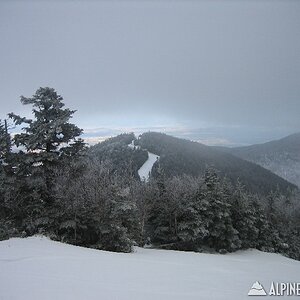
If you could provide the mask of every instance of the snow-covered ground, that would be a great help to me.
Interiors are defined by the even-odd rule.
[[[276,254],[265,253],[255,250],[241,251],[236,253],[223,255],[136,248],[134,253],[125,254],[108,252],[83,248],[52,241],[42,237],[32,237],[24,239],[16,238],[0,242],[0,300],[7,300],[69,300],[109,300],[113,299],[124,300],[134,299],[176,300],[203,299],[207,300],[220,299],[236,300],[249,299],[247,294],[254,282],[258,281],[268,290],[272,281],[281,282],[291,282],[300,280],[300,262],[292,260]]]

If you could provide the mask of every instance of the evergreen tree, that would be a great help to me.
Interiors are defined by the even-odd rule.
[[[0,163],[3,163],[4,161],[4,160],[10,152],[11,150],[11,138],[9,133],[8,132],[7,123],[6,119],[3,123],[1,119],[0,122]]]
[[[208,208],[209,204],[203,195],[200,187],[195,195],[191,197],[183,197],[181,204],[181,213],[178,222],[178,236],[184,247],[188,250],[197,250],[198,247],[202,245],[203,239],[209,234],[208,227],[208,220],[206,219],[205,212]]]
[[[2,122],[0,119],[0,240],[4,239],[9,237],[9,232],[12,227],[10,223],[11,223],[11,217],[13,214],[11,203],[11,197],[9,197],[13,192],[14,187],[11,183],[9,176],[11,169],[11,167],[9,163],[11,155],[11,137],[8,131],[7,121]]]
[[[49,203],[52,203],[52,196],[53,168],[60,164],[65,157],[72,157],[79,154],[84,148],[84,143],[79,137],[82,132],[77,126],[69,122],[74,112],[76,112],[64,107],[63,98],[52,88],[47,87],[45,88],[39,88],[31,98],[21,97],[21,103],[25,105],[32,105],[32,112],[35,119],[29,119],[10,113],[9,115],[17,125],[28,125],[22,128],[22,133],[15,135],[14,140],[16,146],[22,146],[26,148],[26,153],[20,153],[19,159],[22,163],[19,166],[19,171],[28,175],[44,176],[45,191],[42,196],[43,200]]]
[[[86,166],[81,172],[80,176],[77,176],[73,173],[77,166],[65,166],[56,177],[55,188],[55,203],[60,209],[56,215],[57,227],[56,234],[59,239],[74,244],[112,251],[130,252],[133,242],[136,238],[137,224],[137,211],[135,203],[131,197],[129,188],[124,186],[123,182],[128,182],[128,179],[117,176],[112,171],[110,163],[100,162],[99,160],[86,157],[84,160]]]
[[[170,215],[169,204],[169,198],[166,187],[166,177],[163,170],[158,166],[156,179],[151,178],[155,183],[154,193],[152,197],[153,204],[152,205],[149,218],[149,224],[151,228],[151,233],[150,231],[151,238],[154,242],[158,242],[162,244],[169,243],[174,241],[174,237],[171,233]]]
[[[271,252],[275,252],[275,250],[274,245],[277,244],[277,238],[273,235],[272,228],[266,216],[265,210],[262,207],[258,200],[254,197],[251,202],[251,204],[255,212],[256,216],[255,222],[255,226],[258,230],[257,239],[255,244],[255,248],[256,248],[263,251]]]
[[[206,227],[208,231],[208,235],[204,239],[204,243],[217,250],[221,250],[223,249],[231,251],[239,248],[240,243],[237,230],[233,226],[231,218],[231,206],[229,200],[229,195],[222,185],[215,171],[210,168],[206,170],[204,177],[204,185],[200,194],[203,204],[201,213],[203,216]]]
[[[257,242],[259,230],[256,226],[258,216],[256,211],[257,207],[253,205],[251,197],[247,194],[245,190],[243,185],[238,181],[233,191],[232,195],[230,199],[231,207],[231,217],[233,226],[237,229],[239,239],[241,243],[240,248],[254,248],[257,246]]]

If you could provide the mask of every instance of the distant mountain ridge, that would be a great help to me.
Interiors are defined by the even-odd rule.
[[[248,191],[266,196],[270,191],[278,189],[284,194],[298,187],[257,164],[238,157],[238,154],[229,152],[239,148],[232,149],[208,146],[200,143],[173,137],[165,134],[153,132],[148,132],[141,135],[138,139],[132,134],[123,134],[109,139],[90,148],[89,153],[102,161],[110,161],[116,172],[120,174],[130,174],[139,179],[138,171],[148,158],[147,150],[161,157],[154,165],[152,169],[152,176],[157,176],[159,167],[161,167],[166,176],[173,176],[186,174],[194,176],[202,175],[208,167],[212,167],[216,169],[221,177],[225,176],[235,184],[239,179]],[[134,140],[136,145],[140,145],[142,148],[136,147],[132,150],[128,145]]]
[[[153,172],[154,176],[158,165],[162,168],[167,176],[187,174],[195,176],[203,174],[206,168],[211,166],[218,170],[221,176],[227,176],[233,182],[240,180],[249,191],[260,194],[267,194],[272,190],[278,189],[285,194],[290,189],[296,189],[295,185],[280,177],[266,169],[258,165],[221,150],[192,141],[176,138],[165,134],[153,132],[148,132],[141,135],[137,142],[142,148],[147,150],[160,156],[160,160],[154,165]]]
[[[218,150],[221,150],[251,162],[253,162],[267,169],[281,177],[296,185],[300,188],[300,132],[288,136],[281,139],[259,144],[248,146],[232,148],[218,147]]]

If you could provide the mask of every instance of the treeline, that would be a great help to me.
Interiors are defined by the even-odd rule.
[[[223,253],[240,249],[255,248],[266,251],[279,252],[296,259],[300,259],[300,215],[296,199],[281,195],[277,190],[264,197],[251,195],[238,181],[233,185],[228,179],[219,176],[216,170],[209,168],[200,176],[166,176],[164,169],[158,165],[155,177],[151,177],[150,182],[141,182],[134,172],[146,160],[145,151],[138,149],[131,149],[127,146],[134,138],[133,134],[123,135],[88,149],[79,137],[82,130],[69,122],[74,112],[64,107],[61,97],[52,89],[41,87],[32,98],[22,98],[22,103],[32,105],[34,118],[31,120],[10,114],[15,123],[26,125],[21,133],[11,137],[3,123],[0,127],[1,162],[0,167],[0,239],[16,236],[28,236],[38,233],[48,235],[53,239],[87,247],[115,251],[130,252],[133,245],[151,244],[161,248],[198,251],[218,251]],[[22,147],[23,150],[11,151],[12,145]],[[130,168],[123,164],[122,156],[126,161],[131,161]],[[137,162],[132,162],[137,157]]]
[[[299,219],[300,213],[296,198],[283,196],[277,192],[272,192],[266,197],[259,196],[248,193],[238,181],[234,186],[226,178],[221,179],[213,169],[207,169],[204,175],[200,177],[183,176],[166,178],[162,173],[151,183],[154,185],[151,198],[155,200],[152,204],[149,214],[148,222],[153,242],[163,246],[164,248],[173,249],[201,251],[207,248],[222,252],[233,251],[240,249],[254,248],[265,251],[282,253],[300,260],[300,223]]]

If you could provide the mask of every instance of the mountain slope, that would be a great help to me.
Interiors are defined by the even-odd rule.
[[[228,152],[243,159],[256,163],[291,182],[299,186],[300,188],[300,132],[281,139],[261,144],[243,147],[232,148],[222,149]]]
[[[214,148],[199,143],[181,139],[159,133],[149,132],[141,135],[138,141],[141,147],[160,156],[159,163],[167,176],[186,174],[197,176],[203,174],[206,168],[211,166],[218,170],[221,176],[226,176],[235,183],[239,179],[246,187],[249,191],[262,194],[267,194],[278,187],[283,194],[289,189],[297,188],[294,185],[260,166],[237,157],[228,153],[220,151]]]
[[[137,147],[133,149],[127,146],[135,139],[134,133],[128,134],[122,134],[115,137],[110,138],[102,142],[90,147],[88,152],[89,156],[95,157],[101,161],[110,163],[115,173],[122,175],[126,174],[136,176],[134,177],[139,178],[138,171],[148,159],[148,153],[144,150]]]
[[[255,250],[240,251],[235,253],[225,255],[136,248],[134,253],[115,253],[78,247],[52,241],[42,237],[33,237],[24,239],[16,238],[0,242],[0,299],[30,300],[37,299],[49,300],[116,299],[122,300],[133,299],[161,299],[168,300],[185,299],[189,300],[214,299],[235,300],[248,299],[247,293],[255,281],[259,280],[268,292],[272,281],[279,282],[295,282],[299,280],[300,272],[300,262],[282,256],[278,254],[266,253]]]

